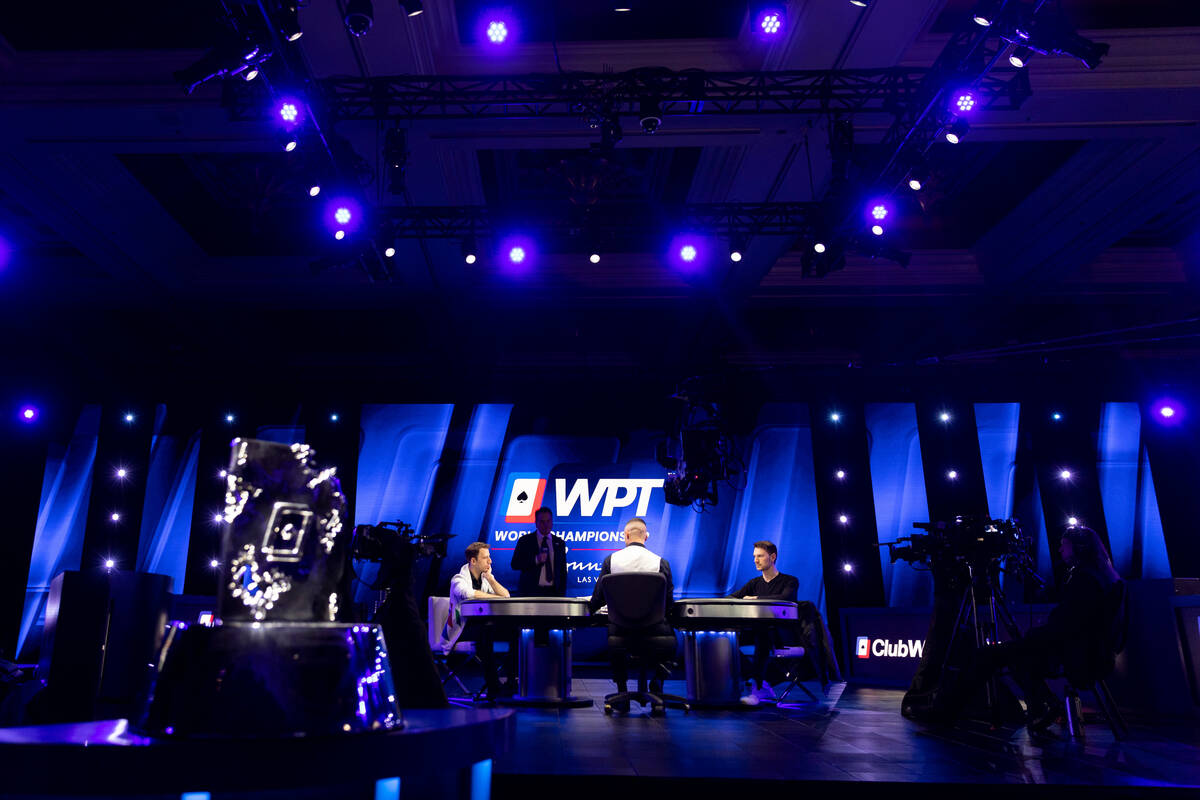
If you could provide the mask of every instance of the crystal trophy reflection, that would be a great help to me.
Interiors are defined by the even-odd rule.
[[[334,468],[319,468],[309,445],[235,438],[226,480],[216,617],[211,628],[180,621],[172,623],[159,658],[155,685],[140,726],[154,735],[269,737],[343,734],[393,729],[402,723],[382,629],[375,625],[339,623],[339,587],[349,554],[348,532],[342,527],[345,502]]]

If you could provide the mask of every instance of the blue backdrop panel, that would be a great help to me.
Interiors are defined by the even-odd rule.
[[[163,433],[165,420],[165,408],[160,406],[156,412],[155,433],[152,438],[137,562],[139,571],[170,575],[172,579],[172,591],[183,592],[200,448],[200,431],[196,431],[188,438]]]
[[[437,463],[443,449],[453,407],[449,404],[363,405],[361,425],[363,435],[355,505],[355,523],[372,524],[382,521],[401,520],[419,529],[423,523],[430,499]]]
[[[727,553],[730,560],[727,579],[720,593],[727,594],[758,574],[753,565],[752,548],[756,540],[767,539],[779,547],[778,569],[799,579],[799,597],[816,602],[823,614],[825,610],[824,584],[811,435],[808,407],[802,403],[764,407],[759,425],[751,437],[747,462],[748,480],[740,498]]]
[[[911,535],[913,522],[929,521],[915,405],[910,403],[884,403],[865,406],[866,423],[870,436],[870,467],[875,499],[875,511],[879,541],[884,542]],[[885,594],[889,606],[927,606],[932,604],[932,581],[928,573],[916,571],[903,562],[889,563],[886,548],[880,548]]]
[[[1098,442],[1098,476],[1104,515],[1107,526],[1112,559],[1115,567],[1123,577],[1138,577],[1133,575],[1135,527],[1137,512],[1137,495],[1140,448],[1140,413],[1137,403],[1105,403],[1102,411]]]
[[[79,569],[87,515],[87,507],[98,441],[101,410],[99,406],[86,406],[80,416],[70,441],[65,448],[52,447],[47,458],[29,571],[17,650],[21,655],[27,641],[37,642],[41,636],[29,637],[42,626],[50,582],[61,571]]]
[[[1020,407],[1018,403],[980,403],[975,405],[976,421],[989,514],[994,519],[1007,519],[1012,517],[1014,504],[1014,488],[1019,415]]]
[[[1148,452],[1143,447],[1142,462],[1142,477],[1137,505],[1138,517],[1135,532],[1140,540],[1140,549],[1142,560],[1141,578],[1172,578],[1162,523],[1149,460]]]

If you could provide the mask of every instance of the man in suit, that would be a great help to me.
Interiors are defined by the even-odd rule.
[[[519,538],[514,549],[511,564],[512,569],[520,573],[517,592],[518,596],[562,597],[566,595],[567,577],[566,546],[562,538],[552,533],[553,514],[549,508],[543,507],[535,512],[535,531]]]

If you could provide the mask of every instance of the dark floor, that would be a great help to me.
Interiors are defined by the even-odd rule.
[[[733,711],[694,710],[689,714],[671,709],[664,718],[651,718],[636,705],[629,716],[605,717],[601,701],[590,708],[563,710],[519,709],[515,749],[495,763],[497,796],[507,796],[520,783],[526,790],[556,775],[563,787],[618,786],[622,783],[567,780],[567,776],[628,776],[693,779],[687,785],[699,786],[696,779],[906,782],[1000,784],[1041,784],[1122,787],[1199,787],[1200,779],[1200,725],[1185,723],[1150,726],[1133,721],[1130,739],[1117,743],[1102,719],[1087,726],[1085,743],[1066,741],[1058,725],[1048,735],[1031,738],[1024,729],[992,731],[979,723],[937,729],[907,721],[898,714],[901,691],[834,686],[829,697],[819,704],[783,709],[768,705]],[[575,679],[575,694],[599,699],[614,688],[606,679]],[[666,691],[685,694],[683,682],[670,681]],[[654,781],[628,782],[644,789]],[[790,700],[803,699],[797,691]]]

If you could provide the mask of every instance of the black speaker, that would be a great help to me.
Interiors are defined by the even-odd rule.
[[[51,581],[40,655],[39,674],[48,684],[40,704],[42,721],[67,721],[137,717],[144,699],[168,622],[168,594],[172,579],[165,575],[99,569],[90,571],[65,571]]]

